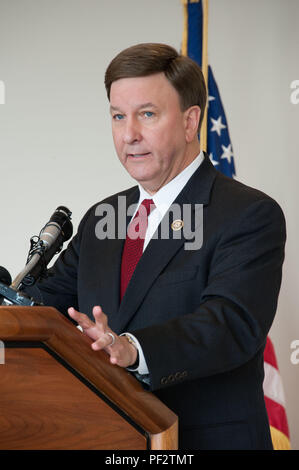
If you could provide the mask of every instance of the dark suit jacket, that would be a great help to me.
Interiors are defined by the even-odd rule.
[[[175,202],[179,204],[203,204],[203,244],[199,250],[185,250],[185,238],[152,239],[138,264],[121,304],[119,298],[121,257],[124,240],[114,239],[99,240],[94,231],[99,218],[95,213],[96,205],[92,207],[81,221],[78,232],[51,270],[52,276],[37,285],[45,305],[53,305],[64,313],[70,305],[91,316],[93,305],[100,305],[109,318],[109,326],[117,333],[128,331],[137,337],[143,349],[149,370],[150,389],[179,416],[181,449],[267,449],[272,447],[263,395],[263,352],[267,335],[275,314],[281,279],[281,272],[284,255],[285,223],[281,209],[276,202],[265,194],[224,176],[215,169],[206,156],[201,166],[191,178]],[[139,193],[137,186],[104,200],[117,209],[117,195],[126,196],[128,205],[138,201]],[[192,223],[198,225],[194,212]],[[175,233],[170,229],[170,238]]]

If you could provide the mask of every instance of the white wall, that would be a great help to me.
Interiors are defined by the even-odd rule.
[[[286,217],[288,236],[283,280],[276,319],[269,334],[274,344],[285,391],[292,447],[299,450],[299,409],[298,405],[299,365],[293,365],[290,360],[291,352],[290,345],[293,340],[299,340],[298,290],[299,286],[299,257],[296,238],[299,231],[299,221],[297,207],[299,200],[298,177],[299,121],[299,104],[295,105],[290,102],[290,83],[299,77],[298,45],[299,41],[298,19],[299,15],[299,2],[295,0],[210,0],[209,45],[209,57],[224,103],[234,149],[237,177],[241,181],[258,188],[275,198],[283,208]]]
[[[24,266],[31,236],[37,233],[58,205],[67,205],[73,212],[74,228],[89,206],[103,197],[131,185],[132,181],[119,164],[113,148],[103,78],[106,67],[114,55],[127,46],[141,42],[165,42],[180,49],[183,23],[181,0],[0,0],[0,79],[5,83],[6,103],[0,106],[1,226],[0,265],[5,266],[14,277]],[[296,234],[299,228],[296,207],[299,191],[295,183],[297,164],[299,105],[290,104],[290,82],[299,78],[299,69],[296,51],[299,35],[296,20],[299,16],[299,2],[295,0],[210,0],[209,43],[209,56],[225,107],[235,154],[237,178],[264,191],[279,201],[287,217],[288,237],[284,275],[277,316],[271,331],[284,384],[293,449],[299,447],[299,415],[297,393],[299,385],[299,367],[290,362],[290,343],[299,337],[299,318],[297,314],[298,263],[299,257],[296,245]]]

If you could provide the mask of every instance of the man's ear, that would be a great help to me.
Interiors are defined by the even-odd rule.
[[[197,136],[198,132],[198,128],[201,112],[201,110],[199,106],[195,105],[190,107],[184,112],[185,122],[185,132],[186,142],[188,143],[192,142],[195,136]]]

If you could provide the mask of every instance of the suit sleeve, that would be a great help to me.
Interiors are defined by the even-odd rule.
[[[208,280],[199,304],[195,311],[177,317],[168,322],[133,331],[143,349],[150,375],[151,391],[170,386],[162,379],[170,375],[174,378],[172,384],[225,372],[238,368],[253,358],[264,345],[269,330],[274,318],[281,281],[282,267],[286,234],[284,216],[278,204],[270,198],[253,202],[242,213],[222,234],[215,247],[209,270]]]

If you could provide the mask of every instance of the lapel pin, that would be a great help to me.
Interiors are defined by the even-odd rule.
[[[178,219],[174,221],[173,221],[171,225],[172,230],[175,231],[181,230],[184,224],[184,222],[182,220]]]

